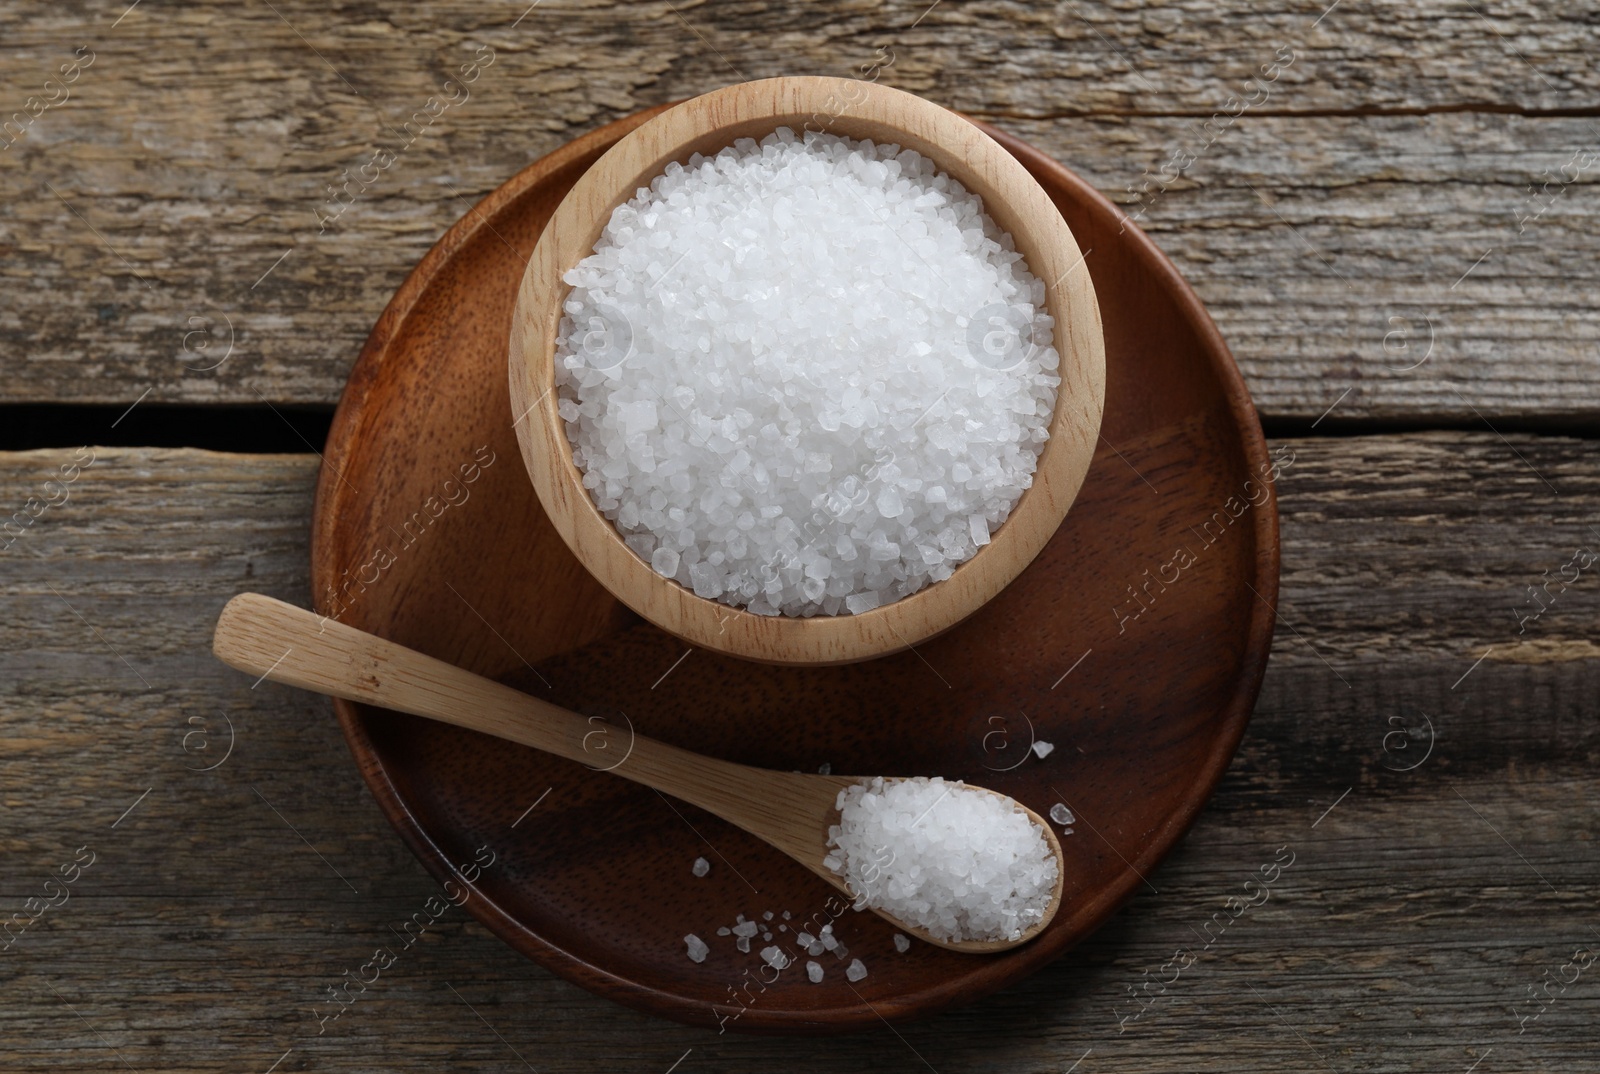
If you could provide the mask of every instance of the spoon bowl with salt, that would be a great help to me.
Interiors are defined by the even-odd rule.
[[[773,771],[723,761],[634,734],[619,751],[606,725],[433,658],[264,595],[245,593],[231,599],[219,617],[212,648],[222,662],[253,675],[307,690],[453,724],[597,767],[696,805],[768,842],[856,901],[906,932],[938,947],[975,954],[1004,952],[1032,940],[1049,925],[1061,903],[1064,869],[1061,847],[1048,822],[1013,799],[982,788],[919,779],[891,780]],[[934,905],[931,916],[894,909],[908,900],[903,885],[906,865],[916,858],[949,875],[972,857],[955,847],[939,851],[941,824],[972,824],[975,817],[994,827],[1015,853],[989,853],[980,867],[989,883],[982,894]]]

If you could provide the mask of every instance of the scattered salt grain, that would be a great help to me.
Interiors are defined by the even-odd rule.
[[[773,911],[768,910],[763,913],[762,918],[766,921],[772,921],[775,915]]]
[[[781,949],[774,945],[762,949],[760,953],[761,958],[769,965],[780,970],[786,967],[789,963],[789,958]]]
[[[868,971],[860,959],[853,959],[845,971],[846,978],[851,982],[856,982],[861,980],[868,975]]]
[[[723,937],[730,936],[731,930],[726,926],[717,928],[717,935]]]
[[[697,963],[704,963],[710,948],[696,935],[691,933],[683,937],[687,947],[688,958]]]
[[[1044,917],[1059,869],[1043,830],[1013,800],[957,782],[919,777],[886,781],[880,778],[848,787],[839,793],[840,822],[829,829],[829,851],[824,863],[843,877],[856,897],[856,909],[873,907],[945,941],[1016,939]]]
[[[830,762],[823,762],[818,769],[818,773],[824,775],[830,775],[832,771]]]
[[[1063,826],[1070,825],[1075,822],[1075,816],[1067,806],[1058,802],[1049,809],[1049,816],[1052,821]]]
[[[710,872],[710,865],[707,859],[698,856],[693,863],[691,872],[696,877],[704,877]]]
[[[823,967],[815,961],[807,961],[805,965],[808,979],[812,983],[819,983],[823,980],[824,974]]]
[[[922,155],[899,147],[782,129],[760,142],[744,138],[715,155],[673,164],[612,215],[592,253],[570,271],[555,360],[560,410],[586,489],[637,555],[699,596],[768,615],[860,614],[944,579],[988,542],[1033,480],[1061,381],[1044,286],[974,196]]]
[[[1045,741],[1035,741],[1032,746],[1032,750],[1037,757],[1042,759],[1048,756],[1055,748],[1053,744]]]
[[[896,933],[893,937],[893,943],[897,952],[904,953],[908,951],[911,945],[909,939],[903,934]]]

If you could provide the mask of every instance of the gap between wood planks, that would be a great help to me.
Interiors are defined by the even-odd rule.
[[[186,448],[246,454],[308,454],[325,444],[335,407],[326,405],[146,404],[131,409],[121,404],[0,404],[0,452],[79,446]],[[1262,418],[1263,434],[1272,439],[1416,434],[1437,431],[1485,432],[1482,420],[1451,415],[1419,415],[1404,420],[1328,417],[1318,422],[1298,417]],[[1543,416],[1495,416],[1494,431],[1588,439],[1600,438],[1599,411]]]

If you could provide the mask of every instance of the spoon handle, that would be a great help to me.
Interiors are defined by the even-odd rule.
[[[219,618],[213,638],[213,652],[224,663],[262,678],[328,695],[430,718],[499,737],[597,767],[610,763],[599,743],[606,726],[455,666],[265,595],[245,592],[229,601]]]
[[[785,850],[836,885],[838,881],[822,864],[824,830],[835,792],[849,781],[757,769],[697,754],[567,710],[445,662],[261,594],[245,593],[231,599],[218,619],[212,651],[223,663],[262,678],[336,697],[429,718],[512,741],[627,778],[707,810]]]

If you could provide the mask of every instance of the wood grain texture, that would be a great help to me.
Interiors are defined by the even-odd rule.
[[[350,762],[326,702],[221,668],[208,654],[210,626],[227,597],[249,588],[304,602],[314,459],[107,448],[0,559],[7,583],[0,598],[0,737],[6,744],[0,839],[0,908],[9,916],[81,845],[99,853],[65,905],[50,911],[0,956],[0,1066],[22,1072],[120,1067],[172,1070],[387,1070],[432,1066],[539,1071],[638,1070],[838,1070],[841,1066],[986,1072],[1143,1069],[1392,1071],[1479,1068],[1580,1070],[1600,1041],[1600,985],[1586,972],[1540,1011],[1527,995],[1590,946],[1600,866],[1595,847],[1600,659],[1592,644],[1600,591],[1587,571],[1520,635],[1511,607],[1528,606],[1526,587],[1600,542],[1600,449],[1592,440],[1439,433],[1274,442],[1296,453],[1281,481],[1284,621],[1254,720],[1231,770],[1196,828],[1125,911],[1081,948],[1018,987],[934,1021],[806,1044],[702,1032],[647,1018],[590,996],[526,962],[453,907],[433,919],[424,906],[446,897],[390,830]],[[0,456],[0,504],[23,503],[74,454],[54,451]],[[326,994],[387,943],[399,960],[318,1036]],[[1265,902],[1218,930],[1214,917],[1284,845],[1296,856]],[[1138,1020],[1127,991],[1162,973],[1180,946],[1200,956]],[[394,934],[419,912],[431,924],[409,948]],[[1407,773],[1426,743],[1420,713],[1438,729],[1428,759]],[[547,800],[520,823],[548,823],[557,813]],[[226,713],[237,733],[232,754],[210,773],[227,742]],[[893,972],[892,955],[878,955],[872,972]]]
[[[792,665],[854,662],[904,651],[942,633],[973,614],[1021,574],[1050,541],[1077,495],[1098,446],[1106,383],[1106,345],[1097,295],[1082,249],[1040,178],[974,125],[915,96],[864,83],[851,83],[846,97],[836,79],[786,78],[728,87],[665,111],[627,134],[578,180],[543,230],[520,283],[508,330],[491,332],[490,347],[500,351],[509,335],[510,401],[520,452],[546,516],[585,569],[627,606],[674,635],[703,648],[747,659]],[[766,139],[778,126],[824,129],[839,136],[900,145],[929,157],[983,202],[984,213],[1012,237],[1034,278],[1044,282],[1044,307],[1052,319],[1059,380],[1046,441],[1025,490],[992,538],[947,579],[863,613],[803,617],[761,614],[697,595],[693,588],[665,578],[624,542],[617,526],[600,511],[579,467],[559,405],[566,393],[557,389],[556,350],[570,288],[562,280],[592,251],[614,210],[651,182],[671,160],[683,165],[695,154],[714,153],[742,138]]]
[[[81,45],[96,59],[0,160],[0,370],[9,400],[229,402],[332,403],[370,327],[405,273],[449,224],[528,161],[613,118],[738,80],[781,74],[852,75],[892,50],[880,80],[990,121],[1027,139],[1123,202],[1152,180],[1142,219],[1212,309],[1267,419],[1313,420],[1349,388],[1330,420],[1537,419],[1592,424],[1600,417],[1600,330],[1592,240],[1600,199],[1592,153],[1600,149],[1593,13],[1582,6],[1343,4],[1255,5],[1207,0],[1166,6],[948,2],[925,5],[720,3],[599,5],[550,0],[533,10],[433,1],[400,15],[365,5],[141,5],[127,15],[28,0],[5,11],[4,115],[21,108]],[[1295,57],[1267,89],[1245,86],[1282,48]],[[431,98],[469,95],[427,122],[404,126]],[[1436,346],[1427,365],[1404,373],[1421,351],[1431,317]],[[1159,176],[1175,156],[1196,158],[1169,184]],[[444,86],[491,52],[469,86]]]

